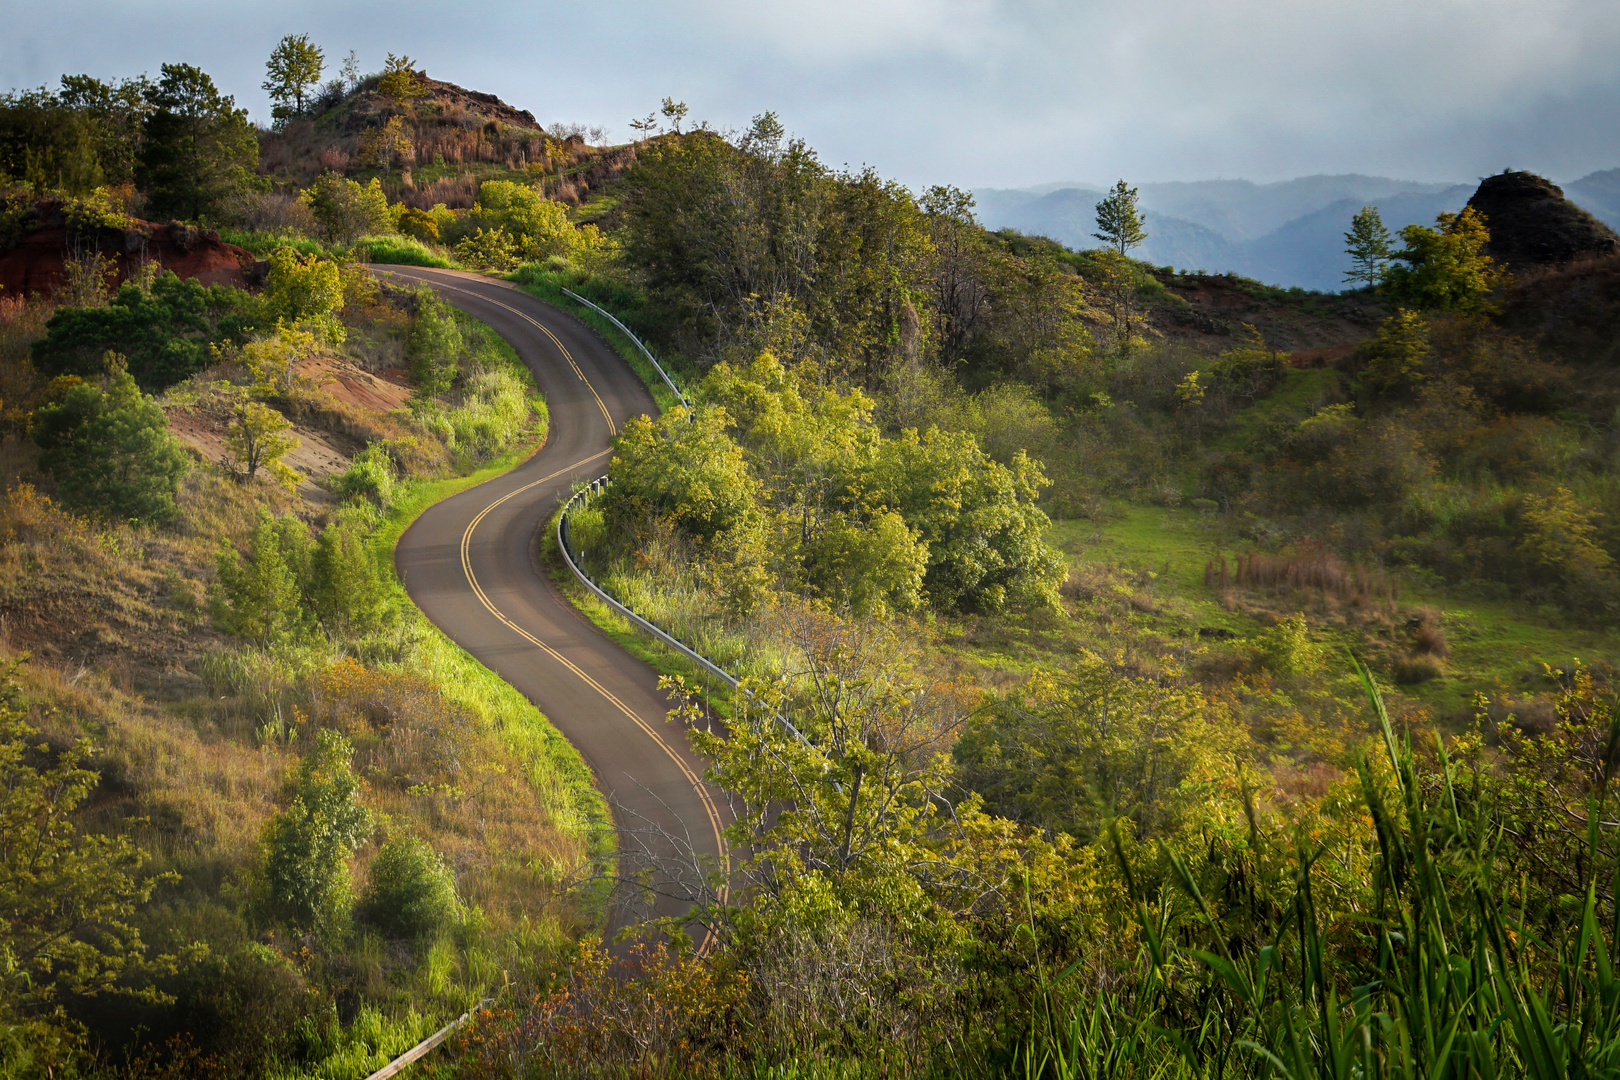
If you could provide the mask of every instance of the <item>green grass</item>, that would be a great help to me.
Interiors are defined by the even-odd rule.
[[[459,270],[460,264],[443,252],[436,250],[416,239],[400,235],[364,236],[353,244],[328,244],[318,239],[295,233],[225,228],[220,230],[221,240],[237,245],[262,258],[283,247],[290,247],[302,255],[349,258],[380,264],[419,266]]]
[[[1444,676],[1427,683],[1402,689],[1401,694],[1431,707],[1440,717],[1469,710],[1474,692],[1509,690],[1517,696],[1548,688],[1542,665],[1567,668],[1573,659],[1620,665],[1620,631],[1564,626],[1512,603],[1462,597],[1430,587],[1408,584],[1402,586],[1397,606],[1400,613],[1422,609],[1437,610],[1451,649]],[[1244,638],[1258,634],[1266,625],[1259,618],[1227,609],[1203,580],[1205,562],[1224,553],[1230,561],[1253,546],[1226,538],[1216,519],[1197,510],[1114,503],[1115,520],[1103,525],[1090,521],[1054,521],[1049,539],[1071,553],[1071,564],[1102,563],[1153,574],[1152,591],[1162,601],[1163,615],[1138,617],[1142,625],[1169,637],[1196,632],[1199,627],[1225,628]],[[1318,628],[1316,633],[1324,645],[1364,649],[1369,643],[1364,633]],[[1281,612],[1289,598],[1254,597]],[[1309,616],[1308,595],[1297,597]]]

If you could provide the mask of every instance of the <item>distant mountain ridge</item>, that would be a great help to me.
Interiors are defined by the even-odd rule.
[[[1342,239],[1354,214],[1366,205],[1376,205],[1392,233],[1409,224],[1432,224],[1438,212],[1462,210],[1475,189],[1475,183],[1428,183],[1354,174],[1311,176],[1264,185],[1243,179],[1140,184],[1139,189],[1149,240],[1135,254],[1146,261],[1193,271],[1234,272],[1272,284],[1330,291],[1341,289],[1348,263]],[[1050,237],[1074,248],[1095,247],[1095,205],[1105,191],[1088,185],[1060,183],[1021,189],[983,189],[974,192],[981,222],[991,229],[1008,227]],[[1567,197],[1610,226],[1620,228],[1620,171],[1617,167],[1563,185]]]

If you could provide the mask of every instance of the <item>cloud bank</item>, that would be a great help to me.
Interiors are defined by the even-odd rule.
[[[1512,165],[1566,180],[1620,163],[1620,6],[1609,0],[1147,0],[1103,5],[1089,0],[723,0],[580,4],[500,0],[482,4],[293,2],[249,7],[189,0],[64,0],[45,18],[16,19],[0,46],[0,87],[52,84],[66,71],[128,77],[177,59],[200,65],[262,121],[269,109],[259,85],[268,51],[285,32],[307,32],[325,48],[332,69],[353,48],[366,71],[380,70],[386,51],[411,55],[434,76],[497,94],[541,119],[599,123],[628,139],[628,122],[670,94],[691,104],[692,117],[733,128],[769,108],[832,163],[870,164],[910,185],[1019,186],[1068,178],[1092,183],[1233,177],[1269,180],[1313,173],[1366,172],[1422,180],[1467,180]]]

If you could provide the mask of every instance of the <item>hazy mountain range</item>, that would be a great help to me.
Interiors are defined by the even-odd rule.
[[[1424,183],[1352,174],[1314,176],[1268,184],[1229,180],[1143,184],[1138,187],[1149,240],[1132,254],[1154,264],[1212,272],[1235,272],[1272,284],[1330,291],[1339,289],[1348,266],[1343,239],[1353,216],[1363,205],[1376,205],[1392,233],[1411,223],[1432,224],[1438,212],[1461,210],[1478,184]],[[1023,189],[985,189],[974,191],[980,222],[993,229],[1008,227],[1049,237],[1075,248],[1095,247],[1095,205],[1105,192],[1082,184],[1058,183]],[[1566,196],[1615,229],[1620,230],[1620,171],[1619,167],[1562,184]]]

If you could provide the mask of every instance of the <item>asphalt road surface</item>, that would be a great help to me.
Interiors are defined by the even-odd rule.
[[[431,506],[404,534],[396,548],[395,566],[411,598],[437,627],[531,700],[580,751],[610,802],[620,834],[621,876],[652,873],[657,915],[679,915],[688,909],[674,871],[694,855],[714,866],[723,857],[724,803],[701,779],[704,767],[677,723],[667,720],[668,700],[656,689],[657,672],[613,643],[564,600],[539,564],[543,528],[573,482],[606,474],[610,439],[631,416],[659,413],[651,394],[622,358],[583,322],[503,282],[455,271],[377,266],[374,271],[398,284],[426,282],[449,303],[485,322],[509,342],[533,373],[549,408],[550,431],[542,449],[513,471]],[[609,926],[622,925],[633,913],[620,909]]]

